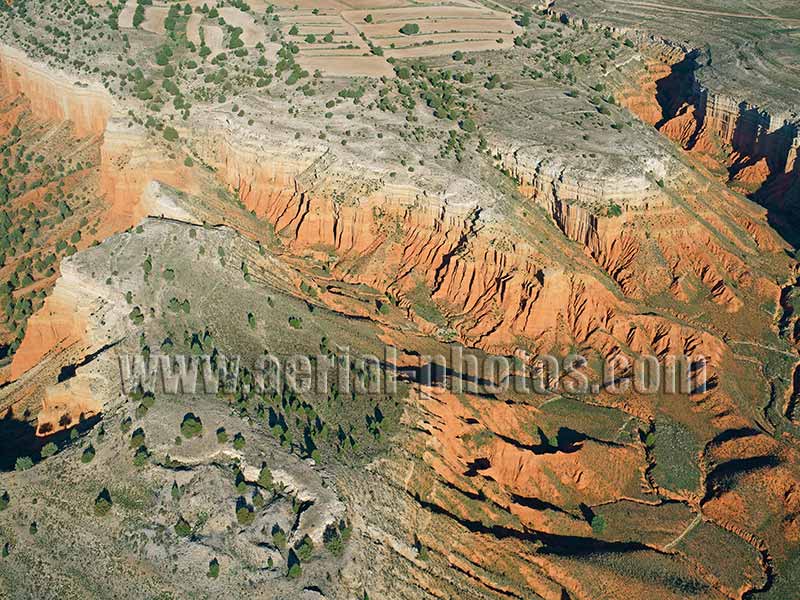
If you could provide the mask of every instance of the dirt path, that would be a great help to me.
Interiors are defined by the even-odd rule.
[[[702,522],[702,513],[698,513],[694,520],[692,521],[680,535],[663,547],[664,552],[672,549],[679,543],[698,525]]]
[[[673,6],[663,4],[633,0],[611,0],[612,3],[626,5],[634,7],[647,8],[672,12],[679,12],[703,15],[756,20],[771,20],[800,25],[800,19],[784,18],[764,13],[756,15],[753,14],[706,10]]]

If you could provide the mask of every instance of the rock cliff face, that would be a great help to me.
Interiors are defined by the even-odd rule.
[[[9,389],[5,391],[7,398],[42,397],[42,405],[38,416],[37,435],[48,435],[70,427],[83,420],[99,413],[108,399],[104,392],[109,387],[105,377],[96,378],[91,365],[94,355],[117,342],[123,334],[120,325],[125,320],[125,306],[118,299],[110,298],[104,289],[95,285],[88,273],[80,272],[72,261],[66,259],[61,266],[61,276],[42,307],[29,321],[26,335],[5,376]]]
[[[529,147],[518,148],[497,142],[492,148],[492,154],[499,158],[499,163],[519,184],[523,194],[543,202],[571,203],[597,210],[615,204],[628,209],[645,209],[664,204],[664,198],[655,181],[678,176],[680,168],[670,157],[653,148],[653,155],[644,158],[636,171],[632,170],[627,171],[604,157],[587,163],[576,157],[554,155],[544,147]]]
[[[733,97],[705,83],[702,74],[708,70],[713,76],[712,59],[709,50],[691,47],[629,27],[603,25],[552,6],[548,12],[563,21],[581,27],[603,29],[618,37],[633,40],[641,50],[645,65],[644,72],[631,72],[635,83],[618,91],[621,102],[644,121],[653,125],[684,148],[700,155],[709,166],[724,168],[729,182],[776,213],[775,222],[793,220],[800,203],[800,170],[796,161],[800,140],[800,122],[796,113],[771,109],[767,110],[742,98]],[[781,233],[793,237],[787,224],[782,224]]]
[[[674,47],[661,44],[643,45],[643,52],[648,59],[646,72],[639,77],[639,85],[623,92],[621,99],[623,104],[645,121],[653,125],[684,148],[701,155],[710,166],[721,165],[726,171],[729,182],[771,209],[786,213],[795,213],[800,195],[800,169],[797,164],[797,154],[800,147],[800,122],[795,115],[787,113],[770,113],[741,99],[736,99],[708,88],[695,78],[695,71],[711,59],[701,51],[693,50],[680,54]]]
[[[105,89],[95,83],[72,81],[64,74],[55,72],[45,65],[33,62],[15,48],[0,44],[0,79],[10,92],[23,94],[29,99],[33,112],[43,120],[67,121],[72,122],[77,137],[101,136],[105,130],[106,124],[112,112],[112,99]]]
[[[538,158],[536,151],[516,149],[497,144],[492,154],[516,180],[522,197],[543,208],[566,239],[578,243],[578,251],[538,225],[510,228],[508,215],[501,215],[488,188],[450,186],[433,193],[409,183],[393,183],[388,176],[342,160],[325,147],[302,147],[289,140],[267,139],[227,130],[222,124],[188,135],[188,152],[234,192],[247,209],[268,220],[293,254],[325,261],[335,279],[368,285],[390,295],[422,328],[492,352],[511,354],[523,338],[532,352],[578,343],[612,358],[626,347],[637,353],[651,348],[663,353],[697,349],[720,365],[724,352],[716,339],[681,325],[636,316],[636,309],[624,299],[641,300],[654,293],[669,292],[680,302],[704,288],[709,299],[733,313],[742,307],[741,293],[760,295],[768,285],[757,278],[704,227],[676,239],[674,228],[689,218],[656,183],[670,177],[668,157],[653,158],[647,175],[618,176],[610,180],[577,171],[562,160]],[[198,193],[204,179],[179,158],[170,158],[140,130],[113,117],[105,122],[83,123],[84,128],[103,132],[101,183],[115,224],[124,229],[153,211],[144,192],[157,180],[190,194]],[[12,371],[11,379],[19,377],[53,347],[69,337],[60,327],[33,323],[31,335]],[[669,215],[670,227],[647,225],[637,216],[650,213]],[[76,97],[59,91],[67,108],[84,100],[83,88],[74,87]],[[591,208],[601,203],[617,205],[618,214],[599,214]],[[758,217],[745,215],[742,225],[748,232],[759,231]],[[734,274],[741,291],[734,292],[725,273]],[[530,235],[549,236],[546,249]],[[725,233],[728,243],[739,244],[737,235]],[[609,290],[604,276],[613,281],[618,291]],[[39,94],[42,86],[32,86],[26,93]],[[708,256],[709,246],[718,248],[717,256]],[[653,256],[661,256],[662,265],[653,265]],[[73,119],[84,113],[72,108]],[[578,268],[563,268],[572,261]]]
[[[127,120],[115,117],[109,120],[104,127],[100,169],[100,188],[109,205],[110,219],[119,226],[117,230],[132,226],[149,214],[157,214],[146,200],[145,191],[154,180],[189,193],[196,193],[198,189],[189,169],[178,159],[172,158],[147,136],[144,130],[134,125],[130,127]]]

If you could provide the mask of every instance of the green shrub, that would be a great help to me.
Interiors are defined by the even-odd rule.
[[[599,515],[594,515],[592,519],[591,524],[592,531],[595,536],[600,536],[604,531],[606,526],[606,522],[603,516]]]
[[[340,557],[344,551],[344,541],[340,535],[338,527],[333,524],[329,524],[324,531],[323,536],[323,543],[327,550],[336,557]]]
[[[295,551],[298,557],[302,561],[306,561],[310,559],[313,553],[314,547],[313,543],[310,537],[306,534],[295,546]]]
[[[181,426],[181,434],[188,439],[200,435],[202,432],[203,428],[201,420],[197,416],[192,413],[187,413],[184,417]]]
[[[263,464],[257,481],[258,485],[265,489],[270,490],[273,488],[273,478],[271,472],[267,466]]]
[[[466,132],[471,133],[476,131],[476,126],[474,121],[470,117],[462,120],[459,124],[462,130]]]
[[[129,417],[124,418],[120,423],[120,429],[123,433],[127,433],[130,429],[132,426],[132,419]]]
[[[49,442],[42,448],[41,453],[42,458],[47,458],[55,454],[58,450],[58,446],[53,442]]]
[[[97,516],[105,516],[110,510],[113,503],[109,491],[104,488],[99,494],[95,500],[94,505],[94,511]]]
[[[91,462],[95,458],[96,452],[93,446],[89,445],[83,452],[81,458],[81,463],[87,464]]]
[[[249,526],[254,522],[255,518],[255,514],[252,508],[245,503],[241,498],[241,502],[236,511],[237,521],[240,525],[245,526]]]
[[[15,464],[15,471],[26,471],[34,466],[33,460],[27,456],[17,457]]]
[[[144,430],[141,428],[137,428],[133,433],[131,437],[130,444],[130,448],[137,448],[144,444],[146,438]]]
[[[209,568],[207,576],[214,579],[218,578],[220,570],[220,566],[216,557],[209,562]]]
[[[419,33],[419,25],[415,23],[407,23],[400,28],[400,32],[405,35],[411,35]]]
[[[130,320],[136,325],[141,325],[144,320],[144,315],[141,310],[139,306],[135,306],[128,315]]]
[[[134,466],[138,467],[142,467],[146,464],[148,459],[150,455],[148,450],[147,450],[146,446],[142,445],[136,451],[133,458],[133,462]]]
[[[274,545],[281,551],[285,550],[287,544],[287,540],[285,532],[276,524],[272,530],[272,540]]]
[[[192,534],[192,529],[188,522],[182,517],[180,517],[174,527],[175,533],[180,537],[188,537]]]

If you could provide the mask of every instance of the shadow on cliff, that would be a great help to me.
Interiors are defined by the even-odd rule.
[[[695,71],[698,67],[697,58],[700,53],[696,51],[687,54],[682,60],[672,65],[670,74],[656,82],[656,100],[661,109],[661,118],[655,125],[656,129],[661,129],[667,122],[676,117],[679,111],[684,105],[692,103],[695,93]]]
[[[794,142],[800,132],[796,124],[786,123],[770,131],[770,116],[742,101],[735,115],[730,117],[731,121],[721,123],[728,130],[733,129],[723,148],[729,183],[735,182],[750,169],[757,171],[750,182],[744,176],[744,184],[756,184],[756,188],[747,193],[747,197],[767,209],[768,224],[787,242],[796,248],[800,247],[800,157],[791,166],[788,162]],[[701,136],[717,136],[718,132],[710,132],[707,121],[708,93],[696,83],[695,73],[699,66],[700,51],[693,51],[672,66],[669,75],[656,82],[656,100],[661,109],[661,118],[654,126],[661,131],[669,122],[688,110],[692,111],[693,126],[687,137],[679,141],[688,152],[698,146]]]
[[[768,222],[784,239],[795,248],[800,248],[800,160],[798,158],[791,173],[780,171],[770,175],[756,191],[749,195],[750,198],[766,208],[768,212]]]
[[[12,416],[11,411],[7,411],[5,416],[0,421],[0,471],[8,471],[13,470],[17,459],[27,455],[33,459],[39,457],[42,445],[41,440],[35,436],[35,427],[25,420],[18,420]]]
[[[747,196],[768,210],[768,222],[786,241],[795,247],[800,246],[800,218],[797,213],[800,208],[800,160],[790,166],[788,162],[794,140],[798,134],[798,128],[796,124],[785,123],[772,131],[764,132],[764,125],[769,122],[769,116],[741,102],[732,139],[733,159],[728,169],[730,181],[734,181],[744,170],[764,162],[766,168],[765,179]]]
[[[15,418],[9,409],[0,421],[0,472],[14,471],[17,459],[24,457],[30,457],[34,463],[41,460],[41,451],[44,446],[53,441],[60,449],[72,442],[73,429],[79,434],[84,434],[95,426],[102,419],[99,415],[88,419],[82,418],[75,427],[47,437],[37,437],[35,426],[25,418],[21,420]]]

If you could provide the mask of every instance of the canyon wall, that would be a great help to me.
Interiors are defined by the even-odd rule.
[[[146,131],[101,111],[91,128],[104,134],[99,178],[116,228],[130,227],[149,212],[145,192],[155,180],[191,194],[216,196],[203,177],[214,178],[228,187],[246,209],[271,223],[293,258],[307,256],[326,263],[332,280],[366,285],[392,296],[404,313],[424,331],[498,354],[512,354],[524,340],[531,352],[567,349],[577,344],[611,358],[630,352],[682,353],[691,349],[712,358],[712,370],[721,363],[726,350],[718,339],[680,323],[640,314],[628,301],[662,291],[696,269],[711,298],[733,313],[743,304],[726,285],[718,261],[702,252],[710,236],[688,232],[682,252],[669,252],[674,236],[669,230],[645,243],[645,231],[632,227],[638,215],[660,210],[678,223],[687,216],[674,206],[656,181],[674,176],[664,158],[649,158],[642,168],[617,171],[611,162],[595,172],[572,167],[565,161],[539,156],[536,149],[522,149],[496,142],[492,153],[517,182],[523,198],[543,208],[567,240],[555,235],[544,248],[519,230],[527,227],[510,206],[495,211],[496,193],[487,185],[464,181],[429,187],[410,180],[397,181],[362,158],[321,145],[303,145],[286,132],[238,131],[211,112],[202,119],[203,129],[179,131],[186,152],[200,168],[187,166],[181,153],[148,136]],[[14,374],[20,376],[55,346],[42,337],[36,344],[37,321],[32,320],[31,342],[24,344]],[[26,93],[58,93],[64,107],[86,100],[83,88],[74,86],[58,90],[32,85]],[[220,222],[223,218],[202,197],[186,201],[206,222]],[[664,245],[670,265],[653,265],[641,251],[643,243]],[[696,256],[696,264],[685,264],[681,256]],[[78,119],[81,112],[69,107],[71,118]],[[616,205],[616,215],[600,212]],[[27,75],[18,81],[29,82],[37,78]],[[42,100],[37,111],[49,106]]]
[[[776,200],[800,179],[800,169],[796,160],[800,142],[800,120],[787,113],[771,114],[752,105],[725,95],[715,93],[695,81],[682,119],[690,121],[690,126],[676,128],[668,122],[663,127],[665,132],[690,150],[697,146],[708,150],[716,148],[726,154],[730,177],[737,182],[758,186],[768,183],[772,184],[768,194],[769,198]]]

